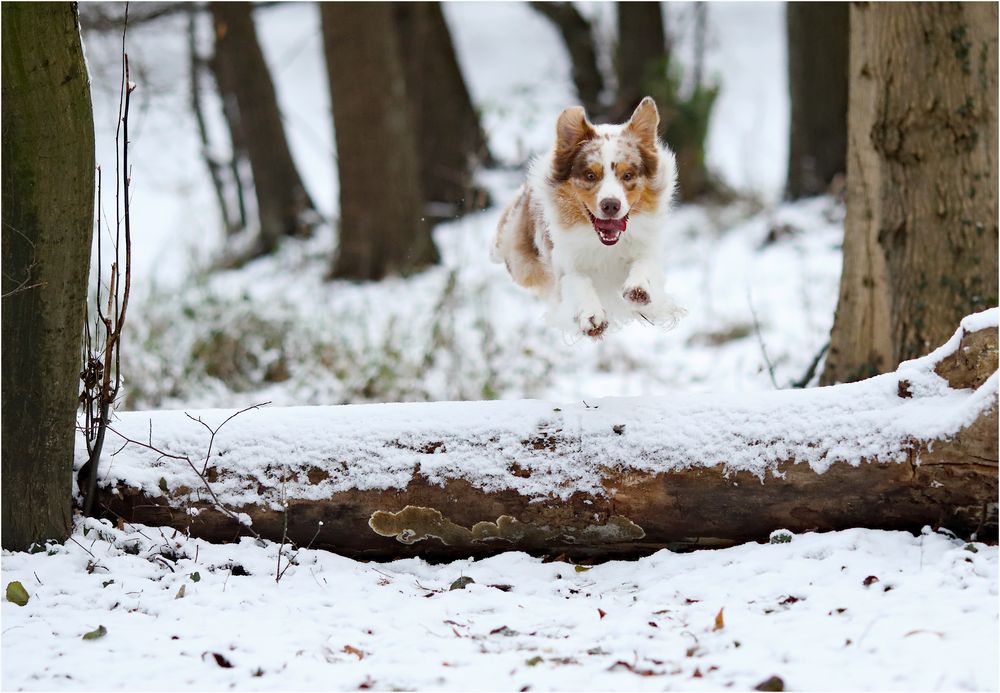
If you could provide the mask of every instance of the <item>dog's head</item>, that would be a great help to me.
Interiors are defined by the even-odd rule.
[[[566,227],[582,223],[590,223],[602,244],[609,246],[616,244],[627,228],[630,215],[657,210],[659,192],[655,184],[659,159],[657,143],[659,116],[655,102],[647,96],[637,107],[628,122],[622,125],[594,126],[588,120],[582,106],[564,110],[557,122],[557,138],[550,177],[554,190],[560,222]]]

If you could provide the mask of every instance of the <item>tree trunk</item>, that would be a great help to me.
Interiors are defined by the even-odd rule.
[[[79,389],[80,341],[84,324],[95,193],[94,129],[89,83],[82,50],[75,3],[4,3],[2,7],[2,221],[2,342],[2,544],[5,549],[20,550],[49,539],[64,541],[70,532],[75,419]]]
[[[253,177],[260,226],[258,240],[251,255],[265,254],[274,250],[283,236],[308,234],[310,227],[306,215],[314,207],[296,168],[286,139],[273,83],[258,41],[252,17],[252,6],[246,2],[212,2],[211,6],[215,37],[215,54],[212,64],[218,82],[225,113],[233,138],[234,157],[245,156],[249,162]]]
[[[664,28],[664,20],[661,2],[627,2],[618,4],[618,46],[617,59],[618,95],[615,111],[615,120],[626,120],[641,100],[647,95],[652,84],[663,79],[666,73],[669,53]]]
[[[609,119],[615,122],[625,121],[645,95],[653,96],[661,115],[660,135],[675,153],[677,159],[678,195],[684,201],[694,200],[712,191],[715,183],[708,173],[705,161],[705,147],[710,113],[717,90],[697,84],[692,94],[684,98],[679,94],[680,84],[670,70],[670,49],[665,34],[661,2],[623,2],[618,4],[618,97]]]
[[[603,88],[603,80],[597,64],[596,50],[591,25],[570,2],[544,2],[530,2],[531,7],[551,21],[559,32],[568,51],[571,62],[572,78],[582,105],[592,118],[600,118],[604,110],[600,101],[600,95]]]
[[[868,384],[762,394],[749,401],[729,398],[636,398],[557,406],[543,402],[477,402],[260,410],[235,417],[216,441],[217,453],[204,464],[207,432],[181,412],[125,413],[112,433],[139,441],[127,444],[106,474],[102,500],[110,516],[153,525],[168,525],[213,541],[229,541],[250,533],[368,559],[418,555],[437,559],[486,555],[510,549],[600,558],[640,554],[663,548],[714,546],[766,540],[774,529],[802,532],[864,527],[918,532],[925,525],[943,526],[961,536],[997,537],[997,333],[995,312],[987,328],[981,319],[934,357]],[[222,512],[183,457],[206,466],[205,482],[219,490]],[[934,372],[951,385],[936,391]],[[233,513],[246,513],[250,525],[238,523]],[[220,421],[226,413],[205,412]],[[147,449],[147,438],[161,449]],[[926,432],[931,419],[939,428]]]
[[[847,215],[845,224],[844,263],[838,307],[822,383],[846,382],[889,370],[941,340],[960,316],[998,303],[997,152],[997,6],[989,3],[873,3],[851,5],[851,27]]]
[[[485,137],[480,125],[479,116],[473,105],[458,63],[449,30],[439,2],[407,2],[393,4],[408,95],[415,124],[425,216],[433,220],[451,218],[485,206],[485,194],[473,185],[472,177],[476,165],[489,158]]]
[[[785,195],[789,199],[824,194],[836,175],[846,173],[849,19],[849,10],[847,2],[788,2],[786,6],[788,57],[788,71],[791,111],[788,174]]]
[[[333,2],[320,5],[323,36],[334,119],[340,186],[340,223],[339,246],[331,277],[375,281],[389,274],[407,274],[439,261],[423,211],[417,136],[408,96],[391,3],[345,3]]]

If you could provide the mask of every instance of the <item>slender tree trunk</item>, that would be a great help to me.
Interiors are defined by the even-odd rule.
[[[791,110],[788,175],[786,186],[786,197],[792,199],[825,193],[836,175],[846,172],[849,20],[848,2],[788,2],[786,6],[788,57],[788,70]]]
[[[593,34],[589,21],[569,2],[555,2],[544,1],[530,3],[531,7],[551,21],[558,30],[569,53],[572,67],[572,77],[582,104],[592,119],[602,115],[604,110],[600,101],[600,95],[603,88],[603,80],[598,66]]]
[[[671,57],[664,26],[662,2],[622,2],[617,5],[618,19],[617,61],[618,95],[609,119],[617,123],[626,120],[644,96],[651,95],[657,103],[661,115],[660,135],[674,151],[677,157],[678,193],[682,200],[693,200],[711,191],[713,184],[706,167],[704,142],[707,136],[708,119],[715,94],[714,89],[705,89],[699,83],[691,96],[685,99],[678,94],[680,86],[669,70]]]
[[[998,304],[997,151],[997,5],[989,3],[874,3],[851,5],[851,36],[848,167],[848,206],[845,226],[844,263],[839,302],[822,383],[853,381],[886,370],[944,340],[960,316]]]
[[[252,6],[246,2],[212,2],[211,6],[216,40],[213,67],[216,74],[227,120],[233,136],[235,157],[245,153],[252,171],[260,225],[259,240],[254,254],[263,254],[273,251],[283,236],[308,234],[310,227],[304,215],[314,207],[298,173],[286,139],[273,83],[259,44],[252,16]]]
[[[375,281],[389,274],[406,274],[439,261],[423,211],[417,131],[407,95],[405,73],[396,34],[393,5],[386,3],[349,3],[333,2],[320,4],[324,44],[334,119],[340,186],[340,239],[331,277]]]
[[[71,529],[72,474],[80,360],[80,339],[84,323],[87,280],[91,246],[95,184],[94,128],[89,83],[82,50],[75,3],[4,3],[2,7],[2,268],[2,427],[2,546],[18,551],[48,539],[65,540]]]
[[[458,62],[449,30],[439,2],[408,2],[393,4],[406,82],[406,87],[416,128],[421,181],[427,219],[451,218],[463,213],[484,206],[484,193],[475,189],[471,179],[476,165],[489,158],[485,137],[480,125],[479,116],[473,105]]]
[[[664,27],[664,18],[660,2],[627,2],[618,5],[618,34],[617,57],[618,92],[614,116],[616,120],[625,120],[648,93],[652,83],[665,77],[669,53]]]

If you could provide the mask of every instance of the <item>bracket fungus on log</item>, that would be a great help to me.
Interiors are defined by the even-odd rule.
[[[100,502],[109,516],[152,525],[169,525],[213,541],[229,541],[250,533],[373,560],[417,555],[433,559],[487,555],[510,549],[599,559],[640,554],[666,547],[720,546],[766,539],[777,527],[799,532],[863,527],[915,531],[928,524],[987,541],[997,537],[997,308],[968,317],[952,339],[934,352],[867,381],[814,389],[731,395],[612,398],[576,405],[532,401],[443,403],[274,408],[245,412],[220,429],[208,460],[206,423],[224,421],[232,412],[150,412],[122,413],[109,433],[111,450],[125,444],[117,455],[102,461]]]

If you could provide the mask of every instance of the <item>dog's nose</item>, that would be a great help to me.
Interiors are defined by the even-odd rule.
[[[611,217],[618,214],[621,208],[621,204],[619,200],[614,198],[605,198],[600,203],[600,211],[607,217]]]

